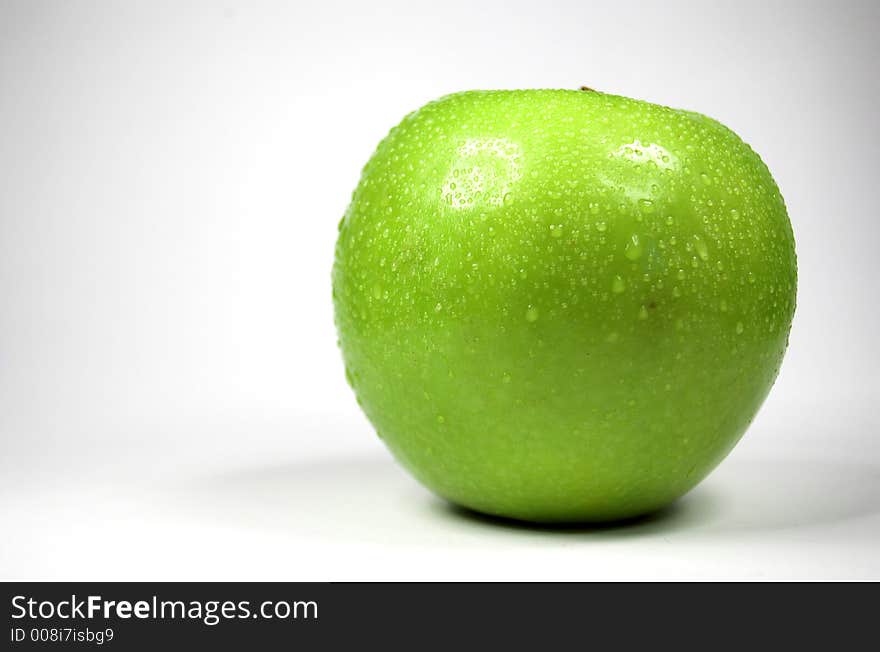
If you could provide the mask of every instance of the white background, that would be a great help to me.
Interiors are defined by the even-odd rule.
[[[880,241],[876,107],[880,98],[880,11],[876,2],[443,2],[358,3],[0,2],[0,518],[0,579],[300,579],[880,578],[880,498],[877,246]],[[472,88],[577,87],[581,85],[706,113],[732,127],[764,157],[787,199],[799,254],[799,306],[780,380],[745,439],[714,474],[667,513],[635,524],[599,529],[539,529],[482,519],[452,509],[423,490],[394,463],[356,407],[335,344],[329,278],[337,222],[375,144],[405,113],[442,94]]]

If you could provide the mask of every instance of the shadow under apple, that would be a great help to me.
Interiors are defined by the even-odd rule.
[[[830,461],[782,459],[729,459],[692,492],[669,507],[651,515],[616,523],[542,526],[478,514],[442,501],[420,488],[408,475],[388,458],[358,458],[334,458],[264,467],[231,469],[170,488],[170,497],[177,509],[185,509],[191,517],[218,520],[229,526],[256,527],[329,540],[416,545],[469,545],[485,541],[486,537],[563,537],[581,540],[694,534],[707,537],[811,527],[866,517],[880,512],[880,467]]]

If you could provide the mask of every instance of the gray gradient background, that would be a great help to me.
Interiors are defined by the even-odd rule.
[[[3,2],[0,7],[0,513],[0,578],[159,579],[329,579],[880,578],[880,514],[878,290],[878,104],[880,100],[880,4],[873,2],[443,2],[351,3]],[[576,87],[582,85],[710,114],[735,130],[764,157],[786,198],[797,239],[800,284],[797,315],[781,377],[750,432],[719,470],[668,513],[631,526],[603,529],[529,529],[463,515],[430,496],[393,463],[362,417],[344,380],[333,331],[329,278],[336,224],[374,144],[407,112],[442,94],[467,88]]]

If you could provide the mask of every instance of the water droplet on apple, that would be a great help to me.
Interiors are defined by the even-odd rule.
[[[694,245],[698,255],[704,261],[708,260],[709,256],[708,248],[704,240],[698,236],[694,236]]]
[[[627,243],[625,249],[625,255],[628,260],[635,261],[642,255],[643,249],[640,243],[639,235],[633,234]]]
[[[531,323],[536,321],[539,317],[539,312],[537,308],[531,305],[529,305],[527,309],[525,317],[527,321]]]
[[[612,282],[612,293],[619,294],[625,291],[626,287],[625,281],[623,279],[620,275],[615,275],[615,276]]]

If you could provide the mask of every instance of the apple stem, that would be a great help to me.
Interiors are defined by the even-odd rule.
[[[579,90],[584,91],[593,92],[597,92],[593,88],[583,85],[579,87]]]

